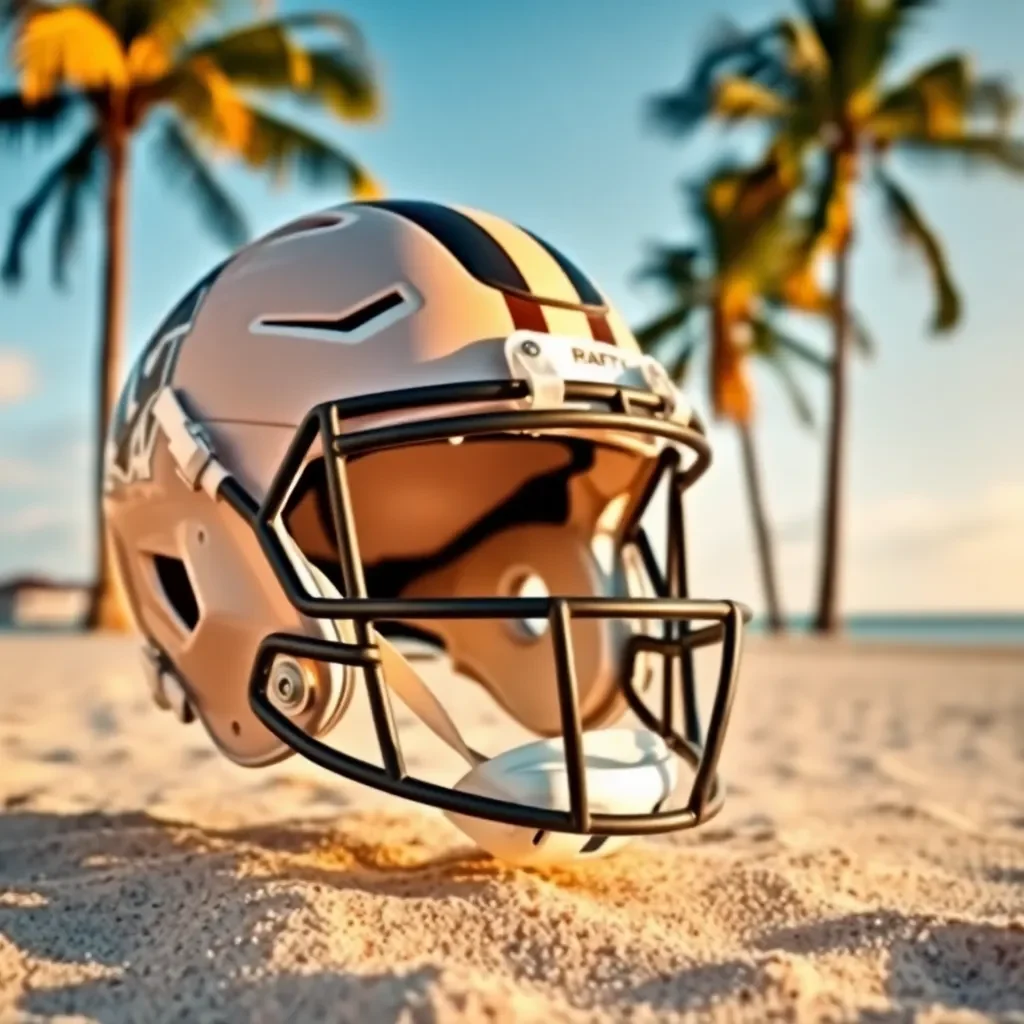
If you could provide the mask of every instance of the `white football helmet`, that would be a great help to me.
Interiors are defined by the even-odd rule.
[[[658,362],[641,353],[628,327],[589,278],[553,246],[509,222],[481,212],[425,202],[389,200],[347,204],[295,221],[248,246],[204,278],[159,328],[137,361],[120,398],[108,441],[105,516],[115,559],[144,647],[154,699],[186,721],[198,717],[221,752],[243,766],[267,765],[295,752],[348,779],[442,809],[481,846],[511,861],[530,862],[609,854],[631,836],[694,827],[722,804],[717,767],[736,679],[746,609],[734,602],[687,597],[682,494],[707,468],[711,455],[703,426]],[[414,637],[444,649],[456,670],[476,681],[535,740],[488,759],[472,748],[397,640]],[[451,786],[407,772],[392,710],[393,694],[466,762],[465,775]],[[380,747],[379,766],[325,742],[357,687],[364,687]],[[692,651],[720,643],[721,667],[705,738],[697,711]],[[666,494],[670,510],[664,568],[640,524],[655,491]],[[630,710],[632,726],[615,725]]]

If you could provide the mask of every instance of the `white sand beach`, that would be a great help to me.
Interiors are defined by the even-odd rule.
[[[198,725],[182,727],[150,703],[131,642],[120,638],[10,636],[0,643],[0,1021],[173,1021],[534,1022],[632,1020],[1024,1021],[1024,654],[750,641],[724,767],[732,788],[724,813],[704,829],[661,842],[638,842],[611,860],[558,870],[513,870],[476,853],[443,817],[340,781],[294,758],[274,768],[244,771],[220,758]],[[461,716],[501,745],[486,698],[460,696]],[[410,764],[427,755],[410,739]],[[339,728],[367,736],[357,719]]]

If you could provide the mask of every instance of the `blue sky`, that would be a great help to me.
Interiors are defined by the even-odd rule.
[[[786,0],[643,0],[521,0],[511,5],[448,0],[353,0],[342,8],[360,23],[379,62],[386,94],[386,117],[376,127],[325,127],[362,157],[393,194],[455,201],[491,210],[539,230],[583,264],[635,323],[657,310],[660,297],[632,280],[646,241],[689,235],[677,182],[708,164],[716,141],[706,133],[686,145],[669,142],[646,129],[641,115],[644,98],[681,80],[716,11],[750,24],[778,11]],[[844,599],[848,609],[1023,609],[1024,605],[1024,416],[1020,300],[1024,287],[1024,182],[951,167],[932,172],[896,165],[950,248],[966,300],[966,322],[953,338],[936,342],[927,335],[928,283],[912,257],[893,244],[872,200],[866,195],[855,267],[855,299],[878,341],[878,355],[853,373]],[[88,494],[99,257],[96,210],[92,211],[68,290],[56,293],[49,284],[47,223],[32,246],[28,283],[16,293],[0,291],[0,576],[27,569],[84,579],[91,567]],[[223,254],[159,173],[142,135],[133,154],[129,336],[130,356],[175,299]],[[770,507],[779,538],[784,601],[792,612],[807,609],[813,597],[823,462],[822,436],[799,428],[770,377],[759,379],[759,436]],[[734,435],[725,427],[715,429],[716,462],[693,500],[694,581],[703,593],[760,601]],[[951,0],[929,16],[905,54],[907,67],[952,48],[968,49],[983,70],[1006,72],[1024,88],[1024,5],[1011,0]],[[337,201],[335,193],[297,188],[277,192],[226,164],[218,172],[240,199],[257,234],[297,214]],[[0,149],[0,228],[62,147]],[[810,381],[816,407],[823,411],[824,387]]]

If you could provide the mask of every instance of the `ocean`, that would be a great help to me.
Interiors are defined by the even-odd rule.
[[[868,640],[934,644],[971,645],[1024,646],[1024,614],[961,614],[866,613],[847,616],[842,627],[848,637]],[[798,616],[788,619],[789,629],[795,633],[808,632],[812,618]],[[750,627],[753,631],[762,632],[764,628],[763,620],[755,620]]]
[[[850,637],[876,641],[960,645],[1024,646],[1024,614],[919,614],[907,613],[891,614],[871,613],[848,616],[844,622],[844,633]],[[24,628],[0,622],[0,633],[49,632],[76,632],[74,628],[63,626]],[[797,616],[789,618],[789,630],[794,633],[808,632],[811,620],[809,616]],[[764,621],[755,619],[749,628],[754,632],[764,632]]]

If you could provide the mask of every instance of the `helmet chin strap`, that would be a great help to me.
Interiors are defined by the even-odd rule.
[[[442,705],[409,661],[383,636],[377,633],[376,642],[380,651],[384,680],[418,718],[441,740],[464,759],[471,769],[486,761],[485,757],[468,746],[457,727]]]
[[[468,746],[457,727],[443,706],[407,659],[399,652],[389,640],[378,632],[375,638],[380,653],[385,682],[402,700],[423,724],[448,746],[462,757],[472,769],[487,759]],[[327,576],[305,557],[299,555],[323,596],[341,598],[340,593]]]

